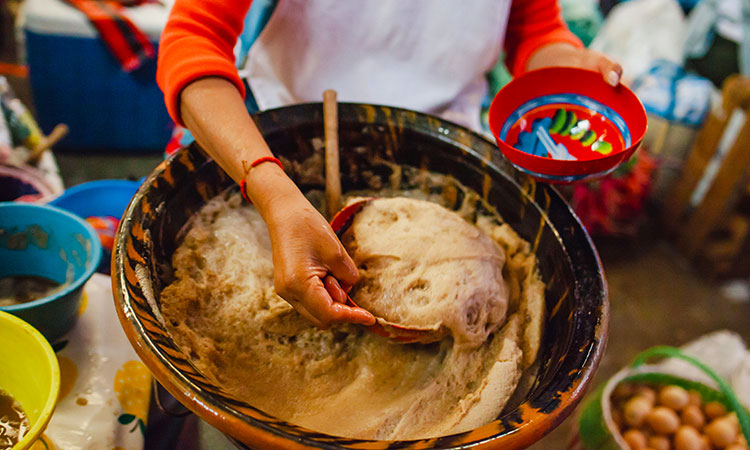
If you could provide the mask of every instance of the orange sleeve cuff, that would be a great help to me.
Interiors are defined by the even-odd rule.
[[[576,47],[583,48],[583,44],[567,27],[562,17],[561,10],[556,0],[513,0],[505,39],[506,65],[513,76],[517,76],[525,72],[528,61],[534,52],[545,45],[561,42],[570,44]]]
[[[222,77],[233,83],[243,97],[245,96],[245,88],[232,61],[225,58],[211,51],[198,51],[205,43],[200,37],[184,38],[179,47],[160,55],[158,64],[157,77],[158,83],[164,94],[167,110],[174,121],[180,125],[183,125],[180,114],[180,96],[182,89],[195,80],[211,76]],[[163,71],[162,68],[169,68]]]
[[[244,24],[244,18],[250,5],[250,0],[217,1],[213,0],[176,0],[160,40],[157,68],[157,82],[164,94],[166,107],[173,120],[180,125],[184,125],[180,116],[180,96],[182,89],[195,80],[206,77],[213,76],[225,78],[235,86],[244,98],[245,88],[234,64],[234,47]]]

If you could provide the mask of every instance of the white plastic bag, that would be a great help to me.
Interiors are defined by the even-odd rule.
[[[703,336],[681,347],[682,351],[686,354],[700,360],[708,366],[718,375],[726,380],[735,392],[738,399],[746,408],[750,409],[750,352],[741,336],[731,331],[721,330]],[[687,363],[678,359],[669,359],[654,367],[661,372],[669,373],[703,383],[714,388],[718,386],[703,373]]]
[[[692,127],[699,127],[703,122],[711,106],[711,95],[715,89],[710,81],[697,75],[687,72],[680,66],[669,61],[658,60],[648,71],[637,78],[630,86],[642,102],[647,112],[673,122]]]
[[[687,27],[682,9],[676,0],[632,0],[620,3],[611,10],[598,34],[591,43],[590,48],[606,53],[622,65],[626,79],[633,79],[646,72],[656,60],[663,59],[682,65]]]

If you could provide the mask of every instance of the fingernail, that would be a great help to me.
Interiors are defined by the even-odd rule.
[[[358,308],[353,308],[354,313],[356,317],[352,317],[352,321],[366,325],[370,325],[374,324],[376,320],[374,316],[369,311],[356,307]]]
[[[367,314],[363,314],[363,319],[366,319],[362,322],[366,325],[373,325],[376,321],[375,317],[372,314],[368,313]]]
[[[614,87],[618,85],[620,81],[620,76],[616,71],[612,70],[607,74],[607,82]]]

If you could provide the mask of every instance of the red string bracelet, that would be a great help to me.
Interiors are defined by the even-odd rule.
[[[247,202],[252,203],[247,194],[246,189],[246,181],[245,179],[250,170],[251,169],[265,162],[272,162],[276,164],[283,170],[283,166],[280,160],[274,157],[270,156],[266,156],[257,159],[250,164],[250,169],[247,170],[244,177],[240,180],[240,190],[243,197]]]

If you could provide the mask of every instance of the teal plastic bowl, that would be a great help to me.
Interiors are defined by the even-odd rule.
[[[54,342],[71,329],[77,320],[84,285],[98,267],[101,257],[101,244],[93,228],[82,219],[60,208],[44,205],[2,202],[0,206],[0,278],[22,275],[43,277],[64,285],[51,295],[30,302],[0,307],[0,309],[21,318],[39,330],[50,342]]]

